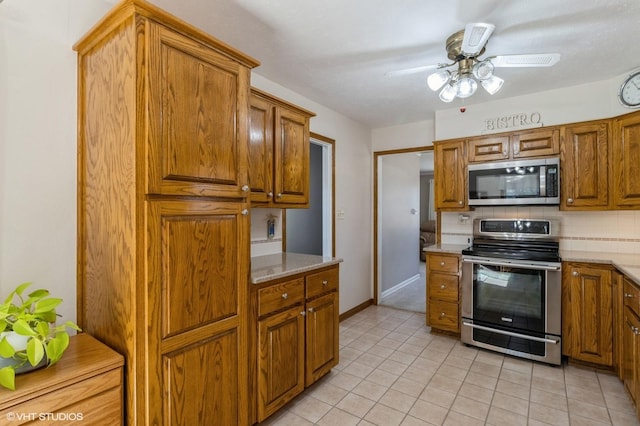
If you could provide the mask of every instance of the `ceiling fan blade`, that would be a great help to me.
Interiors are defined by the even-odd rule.
[[[484,47],[487,41],[491,35],[495,27],[493,24],[485,23],[470,23],[465,26],[464,35],[461,47],[461,52],[467,56],[473,56],[479,54]]]
[[[494,67],[549,67],[555,65],[559,60],[561,55],[558,53],[549,53],[547,54],[533,54],[511,55],[500,55],[489,58]]]
[[[413,74],[432,69],[441,68],[444,64],[432,64],[428,65],[416,67],[397,70],[386,72],[384,76],[391,77],[406,75]]]

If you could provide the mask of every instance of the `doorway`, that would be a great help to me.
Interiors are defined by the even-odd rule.
[[[433,171],[433,150],[431,146],[411,149],[399,150],[374,153],[374,198],[375,202],[374,217],[374,293],[375,303],[415,312],[426,312],[426,269],[421,250],[425,245],[422,237],[427,236],[430,244],[435,243],[435,232],[422,232],[423,225],[428,225],[430,219],[436,219],[432,201],[433,193],[430,187]]]
[[[312,133],[310,140],[310,169],[309,192],[309,209],[287,209],[283,217],[283,251],[331,257],[335,257],[335,236],[333,211],[335,186],[334,181],[335,160],[334,155],[334,140]]]

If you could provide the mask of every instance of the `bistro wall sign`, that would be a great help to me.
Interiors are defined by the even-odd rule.
[[[534,112],[530,113],[520,113],[485,119],[483,132],[492,132],[512,129],[527,128],[542,127],[543,125],[541,118],[541,114],[538,112]]]

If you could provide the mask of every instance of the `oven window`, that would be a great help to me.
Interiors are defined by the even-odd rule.
[[[520,332],[530,332],[545,333],[545,305],[545,271],[514,267],[474,264],[473,277],[473,321],[497,325],[510,329],[516,329]]]
[[[538,166],[529,166],[525,167],[502,168],[489,170],[477,170],[469,171],[469,188],[470,198],[475,199],[495,199],[518,198],[529,198],[540,197],[540,172]]]

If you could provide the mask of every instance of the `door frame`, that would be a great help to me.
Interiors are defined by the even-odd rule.
[[[379,302],[378,297],[380,269],[380,247],[378,231],[379,225],[379,211],[380,207],[379,202],[379,163],[383,156],[388,155],[408,153],[415,153],[429,151],[433,151],[433,145],[419,147],[398,149],[381,151],[375,151],[373,158],[373,189],[374,187],[373,202],[374,206],[373,211],[373,304],[377,306]],[[441,221],[440,211],[436,211],[436,243],[440,242],[441,229],[440,231]]]

